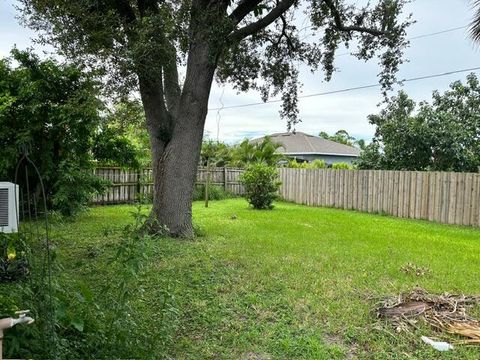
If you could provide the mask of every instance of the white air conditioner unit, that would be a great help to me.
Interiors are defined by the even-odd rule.
[[[18,185],[8,182],[0,182],[0,232],[7,233],[11,233],[18,232],[19,206],[19,189]]]

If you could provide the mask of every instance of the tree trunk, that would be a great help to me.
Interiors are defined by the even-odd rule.
[[[207,47],[203,45],[192,45],[189,54],[185,81],[177,110],[172,116],[171,133],[167,139],[162,139],[156,126],[158,121],[149,126],[150,140],[152,148],[152,163],[154,182],[154,189],[153,206],[150,221],[151,228],[155,231],[161,231],[167,228],[170,235],[176,237],[194,237],[192,218],[192,199],[200,153],[205,121],[208,107],[208,101],[215,68]],[[148,120],[148,104],[144,103]],[[163,105],[151,103],[150,107],[157,107]]]

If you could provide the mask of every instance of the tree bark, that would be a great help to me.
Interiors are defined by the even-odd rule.
[[[145,107],[152,151],[152,163],[154,182],[153,207],[149,223],[151,229],[155,232],[161,232],[167,229],[170,235],[176,237],[194,237],[192,218],[192,200],[198,166],[205,121],[208,108],[208,101],[215,68],[215,62],[207,45],[203,44],[193,44],[189,52],[186,77],[176,111],[168,113],[164,105],[164,98],[161,91],[154,96],[141,88],[142,98]]]

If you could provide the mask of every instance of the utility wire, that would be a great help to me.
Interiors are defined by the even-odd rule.
[[[435,32],[424,34],[419,35],[412,37],[406,39],[412,41],[413,40],[430,37],[459,30],[468,28],[468,25],[463,25],[465,26],[461,26],[447,29]],[[351,55],[351,52],[347,52],[339,54],[336,56],[342,56]]]
[[[461,26],[444,30],[443,30],[436,32],[420,35],[409,38],[409,40],[414,40],[418,39],[423,38],[434,36],[441,34],[442,34],[459,30],[468,28],[468,25],[463,25],[465,26]]]
[[[418,35],[410,38],[407,40],[413,40],[430,37],[459,30],[463,29],[468,28],[468,25],[461,26],[430,33]],[[350,91],[371,88],[381,86],[378,84],[373,84],[371,85],[361,86],[353,88],[345,89],[326,93],[312,94],[301,96],[298,98],[307,98],[309,97],[325,95]],[[222,106],[217,108],[207,109],[210,111],[219,111],[225,109],[252,106],[260,105],[268,103],[277,103],[282,101],[280,100],[271,100],[266,102],[262,102],[240,105],[229,106],[225,107],[222,102]],[[402,82],[417,81],[415,80],[427,79],[433,77],[444,76],[457,73],[456,71],[447,73],[418,78],[408,79],[401,81]],[[469,71],[477,70],[478,68],[472,69],[458,70],[459,73]],[[352,54],[348,52],[339,54],[336,56],[344,56]]]
[[[402,85],[403,83],[417,81],[434,78],[446,76],[454,74],[480,70],[480,66],[471,68],[457,70],[436,74],[422,76],[404,79],[399,81]],[[298,96],[298,98],[307,98],[347,92],[377,87],[381,86],[381,84],[377,83],[375,84],[366,85],[330,91],[311,94]],[[228,109],[235,108],[239,108],[262,105],[272,103],[278,103],[283,101],[280,98],[275,100],[269,100],[265,102],[260,102],[244,104],[228,106],[226,106],[219,108],[211,108],[207,110],[211,111],[215,111]]]

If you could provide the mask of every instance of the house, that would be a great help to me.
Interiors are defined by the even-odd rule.
[[[342,144],[319,137],[301,132],[287,132],[285,133],[276,133],[269,136],[272,141],[281,145],[277,151],[287,156],[300,162],[310,162],[316,159],[324,160],[327,164],[331,164],[343,162],[350,164],[360,156],[360,150],[354,147]],[[260,143],[265,139],[262,137],[249,141],[254,144]]]

